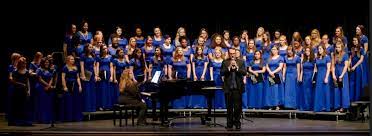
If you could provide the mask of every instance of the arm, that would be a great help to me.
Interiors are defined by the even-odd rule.
[[[63,54],[66,58],[67,56],[67,43],[64,42],[63,45]]]
[[[191,65],[189,64],[187,64],[187,78],[189,79],[191,75]]]
[[[284,66],[284,64],[282,63],[280,63],[278,68],[271,72],[275,74],[276,73],[282,70]]]
[[[297,63],[297,79],[299,82],[302,81],[302,77],[301,68],[301,64],[299,63]]]
[[[203,72],[201,78],[203,81],[205,79],[205,75],[207,70],[208,64],[210,62],[205,62],[204,65]]]
[[[344,65],[345,65],[341,74],[339,78],[342,80],[342,79],[347,71],[348,65],[349,65],[349,61],[346,60],[344,63]]]
[[[66,83],[65,76],[67,74],[63,73],[62,74],[62,82],[63,90],[67,92],[68,91]]]
[[[355,70],[356,68],[357,67],[363,62],[364,58],[364,57],[362,54],[361,57],[356,64],[355,63],[353,67],[352,65],[352,70]],[[352,62],[350,60],[352,59],[350,58],[349,62]]]
[[[168,72],[167,70],[168,74],[168,79],[171,80],[172,80],[172,66],[170,65],[168,65]]]
[[[368,49],[368,42],[364,43],[365,54],[366,53],[367,55]]]
[[[110,82],[113,82],[114,80],[114,74],[115,76],[114,71],[113,64],[114,63],[110,62],[110,76],[111,74],[110,78]]]
[[[82,88],[80,78],[78,73],[77,76],[77,81],[79,88],[79,93],[83,92],[82,91]]]
[[[84,66],[84,61],[80,61],[80,67],[81,71],[82,75],[81,73],[81,78],[82,80],[86,80],[85,73],[84,75],[85,71]]]
[[[195,67],[195,62],[192,62],[192,67],[193,71],[192,71],[194,79],[195,82],[197,79]]]
[[[330,72],[331,67],[331,63],[327,63],[327,67],[325,79],[324,78],[324,83],[328,83],[328,80]]]
[[[283,77],[284,82],[285,81],[286,75],[286,63],[284,63],[283,66],[283,72],[282,70]]]
[[[213,75],[213,67],[211,67],[209,68],[210,72],[210,76],[212,82],[214,80]],[[223,81],[223,78],[222,79]]]
[[[148,74],[148,79],[151,79],[152,77],[152,72],[153,64],[151,63],[150,62],[148,72],[149,76]]]
[[[99,62],[96,62],[95,71],[95,77],[96,81],[100,81],[99,72]]]

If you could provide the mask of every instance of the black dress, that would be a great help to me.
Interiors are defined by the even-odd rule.
[[[146,123],[146,119],[145,115],[146,115],[147,108],[145,103],[141,101],[140,92],[139,94],[138,84],[136,83],[126,87],[123,92],[123,93],[120,94],[118,101],[119,104],[131,105],[137,107],[138,115],[138,119],[137,124],[144,124]]]

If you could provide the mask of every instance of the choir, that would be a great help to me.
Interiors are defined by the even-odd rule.
[[[156,71],[160,71],[163,80],[184,79],[199,81],[211,80],[215,82],[217,87],[223,85],[220,74],[222,61],[227,57],[228,48],[234,48],[238,50],[238,58],[244,60],[247,71],[247,75],[244,80],[246,92],[243,96],[243,108],[278,110],[283,109],[295,109],[307,111],[336,111],[343,112],[349,108],[351,102],[360,100],[363,95],[363,90],[367,85],[369,68],[368,61],[368,40],[363,25],[357,25],[355,35],[348,44],[348,39],[344,34],[342,27],[337,27],[332,39],[325,33],[321,38],[319,30],[313,29],[309,35],[302,39],[300,32],[294,32],[290,40],[279,30],[275,30],[272,38],[269,32],[262,27],[258,28],[255,37],[250,38],[247,30],[243,30],[240,36],[233,36],[230,40],[230,31],[224,30],[223,35],[213,34],[210,38],[206,29],[202,28],[197,38],[191,43],[183,26],[178,29],[174,39],[168,35],[163,35],[159,26],[153,28],[154,34],[146,37],[140,27],[136,27],[134,37],[124,37],[122,27],[116,27],[114,33],[110,35],[106,46],[102,30],[94,34],[88,30],[88,22],[83,22],[80,31],[73,23],[65,36],[63,49],[66,61],[61,70],[62,76],[63,97],[58,107],[56,119],[60,121],[82,121],[82,112],[93,112],[99,110],[110,110],[117,101],[120,94],[119,83],[124,70],[132,71],[136,82],[151,80]],[[13,53],[11,57],[12,62],[8,68],[10,82],[8,88],[9,96],[7,113],[10,125],[19,124],[29,124],[28,120],[43,123],[50,123],[53,117],[52,106],[56,94],[53,90],[55,81],[58,74],[51,57],[43,57],[42,52],[37,52],[32,62],[26,67],[26,60],[21,54]],[[193,95],[180,98],[172,102],[173,108],[207,108],[204,96]],[[223,90],[218,90],[215,95],[216,103],[216,108],[225,108]],[[33,115],[27,115],[30,111]]]

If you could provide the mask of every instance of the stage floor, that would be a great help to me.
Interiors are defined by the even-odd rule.
[[[160,122],[154,123],[149,117],[148,120],[149,126],[131,126],[131,119],[128,120],[128,126],[125,126],[123,121],[123,126],[119,128],[117,120],[117,126],[114,126],[112,120],[98,120],[78,122],[60,123],[55,124],[55,128],[48,128],[50,124],[35,124],[31,127],[24,127],[8,126],[6,121],[3,116],[0,122],[0,134],[8,134],[12,135],[19,134],[46,135],[106,135],[153,135],[163,134],[172,135],[174,134],[179,135],[221,135],[234,133],[237,134],[252,134],[252,133],[265,135],[270,134],[296,135],[300,134],[315,135],[313,134],[330,135],[368,135],[369,131],[369,125],[367,120],[365,124],[360,121],[328,121],[304,119],[271,118],[247,118],[254,122],[250,122],[245,120],[243,121],[241,130],[227,131],[223,126],[211,126],[201,125],[200,118],[196,117],[188,118],[173,119],[174,125],[170,127],[165,127],[157,125],[152,125]],[[226,118],[218,116],[216,122],[223,125],[226,125]]]

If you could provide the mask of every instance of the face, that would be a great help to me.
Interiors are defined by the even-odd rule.
[[[131,38],[130,43],[131,46],[135,46],[136,44],[136,40],[133,38]]]
[[[198,40],[198,45],[204,45],[205,42],[204,39],[200,37]]]
[[[154,32],[156,36],[160,36],[161,32],[160,28],[156,28],[155,27]]]
[[[236,50],[231,49],[230,48],[229,53],[230,58],[235,58],[236,56]]]
[[[102,46],[102,49],[104,53],[107,53],[108,51],[107,46]]]
[[[358,45],[359,42],[357,38],[353,38],[353,45]]]
[[[69,57],[69,60],[70,64],[74,64],[75,63],[75,59],[73,57]]]
[[[187,47],[187,40],[185,39],[184,38],[181,42],[181,46],[183,47]]]
[[[136,53],[137,57],[141,57],[142,53],[141,49],[140,51],[139,49]]]
[[[215,40],[216,44],[220,45],[222,42],[222,38],[219,36],[217,36]]]
[[[318,46],[318,52],[321,54],[325,53],[324,52],[324,50],[322,46]]]
[[[120,50],[118,54],[121,58],[122,57],[124,56],[124,51],[122,50]]]
[[[201,55],[203,52],[202,48],[198,48],[197,54]]]
[[[136,28],[136,34],[137,36],[141,36],[142,34],[142,30],[140,28]]]
[[[310,56],[311,50],[310,52],[310,48],[306,48],[305,50],[305,54],[306,56]]]
[[[156,48],[155,53],[156,55],[160,55],[161,53],[160,48]]]
[[[278,51],[277,47],[273,47],[271,50],[271,53],[275,55],[278,55]]]
[[[361,35],[361,29],[358,27],[356,27],[356,33],[357,35]]]
[[[88,47],[89,52],[92,52],[93,50],[93,45],[91,44],[89,44]]]
[[[287,50],[287,54],[290,56],[293,56],[293,51],[291,50]]]
[[[240,58],[241,55],[239,54],[241,54],[240,51],[236,50],[236,55],[234,55],[238,58]]]
[[[306,44],[309,45],[311,44],[311,40],[310,37],[306,37],[305,40]]]
[[[318,33],[316,31],[312,31],[311,34],[311,36],[313,39],[318,38]]]
[[[122,29],[120,28],[119,27],[116,31],[117,34],[120,35],[122,34]]]
[[[223,55],[222,54],[221,51],[216,51],[215,54],[216,57],[219,58]]]
[[[267,41],[268,39],[268,35],[267,34],[263,34],[263,40]]]
[[[207,32],[203,30],[202,32],[201,30],[201,36],[204,38],[208,37],[207,36]]]
[[[49,68],[50,63],[49,63],[48,59],[47,62],[46,60],[44,64],[45,68]]]
[[[185,30],[183,29],[182,28],[179,32],[180,37],[181,36],[185,36],[186,34]]]
[[[258,35],[262,35],[264,32],[264,30],[261,26],[260,29],[259,27],[257,31]]]
[[[261,53],[259,52],[255,52],[254,56],[256,60],[257,59],[261,59]]]
[[[253,40],[252,40],[250,40],[248,44],[248,46],[251,50],[255,45]]]
[[[171,38],[167,38],[166,40],[165,38],[165,43],[170,44],[171,42]]]
[[[72,33],[76,33],[77,30],[76,25],[72,25],[72,29],[71,27],[72,31],[71,29]]]
[[[229,39],[230,35],[227,31],[223,36],[224,36],[225,39]]]
[[[274,34],[275,38],[279,38],[280,36],[280,32],[276,31]]]
[[[336,44],[335,49],[337,52],[341,52],[342,50],[341,44]]]
[[[286,39],[283,37],[282,36],[279,40],[279,42],[281,45],[285,45],[286,43]]]
[[[84,23],[83,28],[84,31],[88,31],[88,23]]]
[[[329,40],[328,37],[329,36],[324,35],[322,38],[322,40],[323,44],[327,44]]]
[[[297,41],[294,41],[293,44],[294,47],[298,48],[300,45],[301,44]]]
[[[152,45],[153,41],[154,40],[150,37],[148,37],[147,41],[148,45]]]
[[[183,51],[180,47],[178,50],[177,48],[177,54],[179,55],[183,55]]]
[[[341,30],[337,28],[335,31],[335,35],[338,36],[342,35],[341,34]]]
[[[238,38],[234,38],[233,43],[235,45],[239,45],[240,44],[240,40]]]
[[[244,39],[248,38],[247,32],[243,32],[241,36],[243,40]]]

